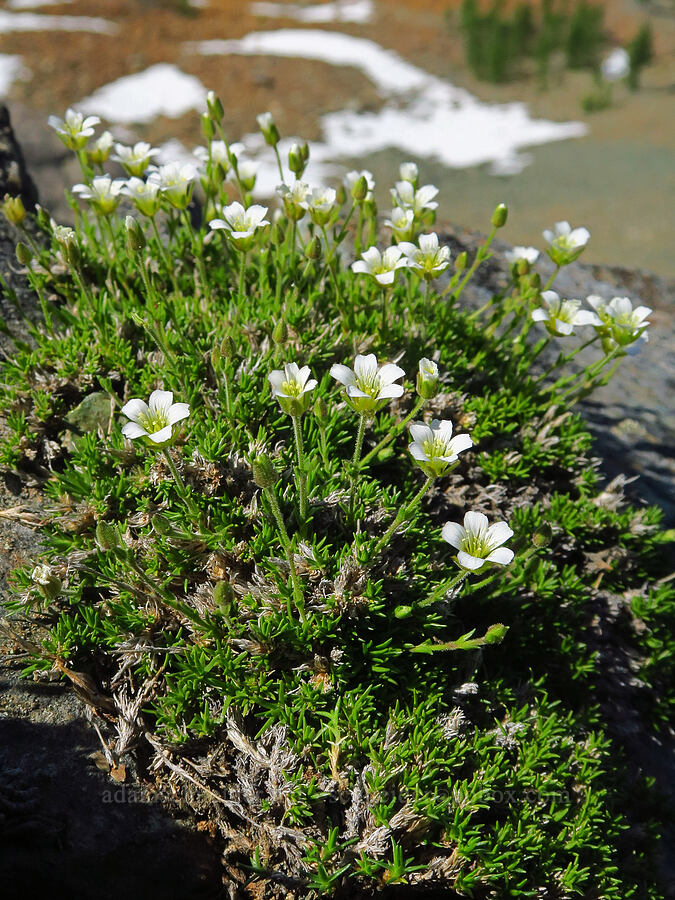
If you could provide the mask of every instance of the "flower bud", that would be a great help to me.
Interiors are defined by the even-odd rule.
[[[319,237],[315,235],[307,244],[304,251],[306,258],[310,260],[317,260],[321,258],[322,252],[322,246]]]
[[[276,345],[281,345],[285,344],[288,338],[288,328],[286,324],[283,320],[279,320],[274,327],[272,334],[272,338]]]
[[[178,533],[168,519],[163,515],[158,513],[153,515],[152,520],[152,526],[154,531],[163,536],[177,535]]]
[[[338,206],[342,207],[345,203],[347,198],[346,190],[343,184],[340,184],[336,191],[336,199]]]
[[[51,229],[51,225],[49,212],[43,207],[36,203],[36,220],[39,227],[43,230]]]
[[[271,232],[271,242],[275,245],[279,245],[283,244],[286,236],[286,231],[282,221],[276,221],[272,227]]]
[[[231,336],[227,335],[222,341],[219,349],[221,356],[229,360],[231,360],[236,354],[236,347]]]
[[[203,113],[201,117],[201,129],[203,134],[207,140],[212,140],[215,135],[215,128],[212,119],[208,113]]]
[[[259,454],[252,462],[253,477],[256,484],[260,487],[264,489],[273,487],[276,483],[277,479],[277,473],[271,460],[266,454]]]
[[[320,425],[325,425],[328,418],[328,408],[325,399],[321,397],[316,398],[313,408],[314,414],[317,420]]]
[[[16,257],[20,264],[24,266],[29,266],[33,257],[33,253],[26,244],[22,242],[18,242],[16,248]]]
[[[290,170],[295,174],[298,179],[302,176],[306,167],[309,156],[309,148],[306,142],[301,144],[295,143],[289,148],[288,161]]]
[[[207,93],[206,99],[208,114],[215,122],[220,122],[224,116],[224,110],[220,99],[212,90]]]
[[[100,549],[104,551],[113,550],[122,547],[122,541],[118,526],[115,524],[99,521],[96,527],[96,541]]]
[[[409,617],[413,610],[411,606],[406,605],[404,606],[399,606],[395,608],[394,613],[395,617],[399,619],[403,619]]]
[[[432,399],[438,394],[439,388],[439,382],[438,367],[436,363],[426,358],[420,359],[416,385],[417,393],[423,399],[427,400]]]
[[[509,628],[501,623],[497,623],[489,627],[483,639],[483,644],[497,644],[502,642]]]
[[[280,135],[271,112],[266,112],[257,116],[257,121],[266,143],[272,147],[276,147],[280,139]]]
[[[5,217],[10,223],[17,226],[22,224],[26,216],[26,212],[21,196],[13,197],[6,193],[1,207]]]
[[[368,182],[365,176],[361,175],[354,183],[351,190],[352,198],[359,203],[365,200],[368,193]]]
[[[502,228],[506,223],[508,215],[508,207],[503,203],[499,203],[495,209],[492,216],[491,223],[496,228]]]
[[[529,274],[531,266],[530,262],[526,258],[521,258],[515,263],[516,274],[521,277]]]
[[[125,224],[127,235],[127,245],[132,253],[140,253],[146,247],[146,240],[141,227],[137,220],[128,214],[125,219]]]
[[[465,270],[467,266],[468,262],[468,256],[466,251],[462,251],[457,257],[455,261],[455,271],[459,273]]]
[[[235,598],[234,590],[230,582],[226,580],[220,580],[214,585],[213,594],[213,600],[215,605],[225,612],[229,612],[232,604]]]
[[[31,574],[32,579],[46,600],[54,600],[61,594],[63,585],[61,580],[53,571],[50,566],[43,564],[39,564],[33,570]]]
[[[529,285],[532,290],[538,291],[541,286],[541,278],[539,272],[533,272],[530,276],[529,281]]]
[[[532,542],[537,549],[541,549],[549,546],[552,540],[553,534],[551,526],[548,522],[543,522],[534,532],[532,536]]]

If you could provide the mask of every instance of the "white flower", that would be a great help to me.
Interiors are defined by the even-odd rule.
[[[63,226],[55,224],[53,226],[53,233],[56,240],[65,248],[72,244],[77,244],[77,238],[73,229],[67,226]]]
[[[530,246],[514,246],[512,249],[504,252],[505,259],[511,264],[515,264],[522,260],[524,260],[532,266],[537,260],[540,254],[539,250]]]
[[[543,291],[540,297],[546,306],[535,309],[532,313],[532,320],[543,322],[550,334],[560,337],[573,334],[575,326],[592,325],[600,325],[600,319],[594,312],[580,308],[582,304],[577,300],[562,300],[555,291]]]
[[[582,227],[573,229],[567,221],[556,222],[553,231],[548,229],[543,232],[543,237],[549,244],[547,251],[548,255],[556,265],[567,265],[578,257],[586,246],[590,238],[590,233],[587,229]]]
[[[625,48],[619,47],[613,49],[603,60],[600,67],[602,76],[605,81],[611,82],[620,80],[628,76],[630,69],[630,59],[629,54]]]
[[[315,379],[310,379],[310,368],[306,366],[299,368],[296,363],[286,363],[283,370],[274,370],[267,376],[272,388],[273,396],[277,398],[283,411],[292,416],[298,416],[306,411],[311,400],[309,392],[313,390],[319,382]]]
[[[458,454],[471,447],[474,443],[468,434],[461,434],[453,437],[453,426],[451,420],[434,420],[428,425],[422,422],[415,422],[411,424],[409,430],[413,441],[409,446],[409,450],[421,468],[428,476],[439,477],[448,471],[449,467],[458,460]]]
[[[395,239],[400,242],[412,240],[415,231],[414,214],[413,209],[404,209],[400,207],[395,207],[392,211],[390,219],[386,219],[384,224],[392,229]]]
[[[254,242],[256,237],[255,233],[257,228],[271,224],[264,218],[269,208],[258,205],[253,205],[246,209],[237,201],[223,208],[223,219],[214,219],[209,222],[210,229],[226,229],[230,238],[236,248],[243,251],[250,249]]]
[[[345,175],[343,181],[345,187],[348,193],[353,197],[353,192],[356,184],[363,176],[367,184],[367,192],[364,200],[368,201],[372,200],[375,183],[373,174],[367,170],[352,170]]]
[[[400,397],[404,391],[403,385],[393,383],[405,375],[404,370],[392,363],[383,364],[378,370],[377,360],[374,354],[356,356],[353,370],[344,365],[335,364],[331,367],[330,375],[345,386],[348,402],[357,413],[371,414],[384,405],[388,399]]]
[[[481,513],[470,511],[465,514],[463,526],[457,523],[449,522],[444,525],[442,531],[442,538],[459,551],[456,557],[457,564],[462,568],[469,570],[478,570],[488,563],[509,564],[514,556],[513,550],[500,546],[514,534],[506,522],[500,521],[488,527],[487,517]]]
[[[412,209],[416,217],[420,215],[424,210],[434,210],[438,207],[438,203],[434,201],[434,197],[439,193],[438,188],[432,185],[426,185],[417,189],[408,181],[399,181],[391,191],[392,205],[398,207]]]
[[[598,295],[590,295],[587,299],[598,315],[600,322],[595,326],[602,339],[603,350],[608,353],[622,347],[628,355],[633,355],[639,353],[642,344],[648,342],[647,328],[650,323],[646,320],[653,310],[645,306],[639,306],[633,309],[631,300],[627,297],[615,297],[608,302]]]
[[[414,186],[416,186],[418,180],[419,172],[417,164],[413,162],[403,162],[399,168],[399,172],[400,180],[408,182]]]
[[[402,254],[402,250],[397,246],[390,246],[382,254],[374,245],[364,252],[361,259],[353,263],[351,267],[355,273],[367,274],[373,277],[379,284],[384,286],[393,284],[396,270],[408,266],[408,260]]]
[[[151,393],[148,405],[142,399],[132,399],[127,402],[121,411],[130,421],[123,426],[122,431],[125,437],[131,440],[141,437],[154,445],[164,445],[171,439],[173,426],[182,420],[188,417],[190,412],[188,404],[173,402],[173,392],[156,390]]]
[[[149,142],[141,141],[130,147],[117,142],[115,145],[115,155],[111,158],[120,163],[129,175],[139,177],[143,175],[150,164],[152,158],[158,154],[159,150],[150,146]]]
[[[412,243],[402,242],[398,245],[408,260],[409,267],[414,270],[420,272],[425,280],[430,280],[436,277],[448,267],[450,259],[450,249],[446,246],[440,247],[437,233],[421,234],[418,240],[418,246]]]
[[[221,166],[226,175],[231,167],[230,158],[226,142],[222,140],[214,140],[209,143],[212,162]],[[198,147],[194,149],[193,154],[204,164],[208,163],[209,157],[209,148],[205,147]],[[233,147],[241,147],[243,150],[243,145],[232,145],[229,149],[230,153]]]
[[[439,383],[439,372],[437,363],[427,358],[422,358],[419,362],[416,386],[417,391],[420,397],[424,399],[432,399],[437,395]]]
[[[265,141],[269,146],[274,147],[279,143],[280,137],[279,132],[273,117],[272,113],[268,111],[258,115],[257,120],[260,129]]]
[[[130,198],[139,212],[149,217],[153,217],[158,211],[160,204],[160,185],[158,181],[144,181],[137,177],[132,177],[125,182],[121,190],[124,195]]]
[[[276,187],[276,191],[282,199],[287,216],[293,221],[299,221],[305,215],[306,209],[306,199],[310,190],[309,185],[302,181],[296,180],[290,185],[281,184]]]
[[[85,147],[90,136],[94,134],[94,126],[100,123],[99,117],[95,116],[85,117],[71,108],[66,111],[64,120],[54,115],[49,117],[48,124],[55,129],[60,139],[69,149],[77,151]]]
[[[325,226],[331,218],[337,206],[337,195],[335,189],[331,188],[314,188],[310,193],[309,198],[306,202],[306,207],[314,224],[320,226]]]
[[[159,167],[148,175],[148,182],[158,184],[162,195],[168,200],[171,205],[178,209],[186,209],[190,202],[195,179],[197,174],[193,166],[189,164],[170,163]]]
[[[95,164],[102,165],[109,158],[113,143],[113,135],[108,131],[104,131],[88,150],[88,156],[90,161]]]
[[[91,205],[95,210],[105,216],[112,214],[120,202],[120,193],[125,183],[123,179],[113,179],[108,175],[100,175],[94,177],[91,185],[81,184],[75,185],[72,190]]]

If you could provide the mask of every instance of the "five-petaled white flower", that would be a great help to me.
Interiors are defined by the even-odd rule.
[[[581,304],[579,300],[562,300],[555,291],[543,291],[540,297],[546,306],[535,309],[532,313],[532,320],[543,322],[551,335],[561,337],[573,334],[575,326],[592,325],[600,325],[600,319],[594,312],[580,308]]]
[[[130,420],[122,428],[123,435],[129,439],[143,438],[146,442],[158,446],[167,444],[171,440],[173,426],[182,420],[188,417],[190,412],[188,403],[173,403],[173,393],[169,391],[156,390],[151,393],[148,403],[140,399],[131,399],[124,406],[120,412]]]
[[[312,189],[306,202],[306,206],[313,222],[320,227],[326,225],[331,218],[337,206],[337,195],[335,189],[331,188],[315,188]]]
[[[197,173],[193,166],[189,164],[171,163],[157,167],[148,177],[148,182],[158,184],[162,195],[173,206],[178,209],[186,209],[190,202]]]
[[[425,185],[417,189],[408,181],[399,181],[390,192],[393,206],[403,208],[412,209],[415,216],[418,216],[426,210],[434,210],[438,207],[438,203],[434,199],[439,192],[438,188],[432,185]]]
[[[386,219],[384,224],[392,229],[395,238],[398,242],[409,241],[414,237],[415,229],[414,213],[412,209],[404,209],[400,207],[396,207],[392,210],[390,219]]]
[[[241,203],[235,201],[223,209],[223,219],[212,219],[209,223],[210,228],[215,230],[222,229],[226,230],[234,246],[241,251],[247,251],[254,244],[256,237],[255,230],[270,223],[264,218],[269,208],[258,205],[252,205],[246,210]]]
[[[590,232],[584,227],[572,229],[568,221],[561,221],[554,224],[554,230],[545,230],[542,235],[548,243],[547,253],[553,262],[560,266],[567,265],[578,257],[586,246],[590,238]]]
[[[281,184],[275,188],[282,200],[286,214],[293,221],[298,221],[303,218],[306,212],[306,199],[310,191],[309,185],[303,181],[295,180],[291,185]]]
[[[115,143],[115,155],[111,158],[120,163],[129,175],[138,177],[142,177],[150,164],[151,159],[159,153],[158,149],[152,147],[148,142],[141,141],[131,146],[127,146],[120,143]]]
[[[423,422],[415,422],[411,424],[409,430],[413,441],[409,446],[410,452],[420,467],[428,476],[439,477],[448,471],[451,465],[458,461],[458,454],[471,447],[474,443],[468,434],[460,434],[453,437],[453,425],[451,421],[435,419],[428,425]]]
[[[521,260],[525,260],[528,264],[533,265],[537,260],[540,254],[539,250],[530,246],[514,246],[512,249],[504,252],[505,259],[512,265],[517,263]]]
[[[506,522],[500,521],[488,527],[488,519],[484,514],[473,511],[465,513],[463,526],[453,522],[447,522],[442,528],[442,538],[457,550],[456,562],[461,568],[477,571],[489,563],[509,564],[514,556],[513,550],[500,546],[514,534]]]
[[[85,147],[88,142],[90,136],[94,134],[94,126],[100,123],[100,118],[96,116],[90,116],[86,117],[70,108],[66,111],[64,119],[51,115],[48,120],[48,124],[55,129],[61,141],[70,149],[76,151]]]
[[[159,208],[161,200],[160,191],[160,184],[156,181],[144,181],[137,177],[131,177],[125,182],[121,192],[132,200],[137,210],[148,217],[153,217],[157,212]]]
[[[440,247],[437,233],[421,234],[418,240],[418,246],[408,242],[401,242],[397,245],[403,252],[407,259],[410,268],[420,273],[424,279],[429,281],[437,276],[448,267],[450,259],[450,249],[446,246]]]
[[[348,404],[359,414],[372,414],[386,404],[387,400],[400,397],[404,391],[403,385],[394,383],[405,374],[404,370],[395,364],[387,363],[378,368],[377,360],[374,354],[356,356],[353,370],[343,364],[335,364],[331,367],[330,375],[345,386]]]
[[[628,297],[615,297],[608,302],[598,295],[590,295],[587,299],[598,315],[600,322],[595,327],[601,337],[603,349],[607,354],[621,348],[629,355],[635,355],[640,352],[642,344],[648,342],[647,328],[650,323],[646,320],[653,310],[645,306],[637,306],[634,310],[631,301]]]
[[[100,175],[93,178],[91,185],[83,184],[76,184],[72,190],[91,205],[96,211],[105,216],[112,215],[121,200],[120,193],[125,183],[123,179],[113,179],[108,175]]]
[[[311,400],[310,393],[319,382],[315,379],[310,379],[310,368],[306,366],[299,368],[296,363],[286,363],[283,370],[274,370],[267,376],[272,388],[273,396],[277,399],[283,411],[292,416],[298,416],[306,411]]]
[[[362,258],[353,263],[351,267],[355,273],[361,273],[370,275],[382,286],[393,285],[396,269],[408,267],[408,261],[399,246],[390,246],[382,253],[374,246],[369,248],[362,254]]]

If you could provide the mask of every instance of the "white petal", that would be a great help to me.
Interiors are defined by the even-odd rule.
[[[369,398],[370,400],[370,395],[366,393],[359,388],[355,385],[348,385],[346,388],[347,395],[351,398]]]
[[[134,398],[128,401],[121,409],[121,413],[133,421],[138,420],[140,416],[145,415],[149,412],[148,405],[141,399]]]
[[[411,443],[409,446],[409,451],[413,457],[417,460],[422,461],[428,461],[428,457],[422,447],[419,443]]]
[[[547,321],[549,318],[549,312],[541,308],[536,308],[532,313],[532,319],[535,321]]]
[[[484,514],[474,511],[470,511],[465,514],[464,521],[464,527],[468,534],[476,534],[482,531],[486,531],[488,526],[488,519]]]
[[[365,261],[359,260],[352,263],[351,268],[353,272],[361,274],[370,274],[370,269]]]
[[[381,255],[377,247],[374,246],[369,248],[364,252],[362,254],[362,258],[367,264],[370,271],[375,266],[380,265],[382,260]]]
[[[394,384],[390,384],[382,387],[378,393],[377,399],[388,399],[400,397],[404,393],[404,389],[402,385]]]
[[[637,306],[633,312],[633,316],[637,322],[641,322],[645,319],[651,314],[653,310],[645,306]]]
[[[542,300],[549,306],[554,305],[558,305],[560,301],[560,297],[557,292],[550,290],[541,292],[541,296]]]
[[[486,559],[490,562],[494,562],[503,565],[508,565],[514,557],[514,551],[504,547],[499,547],[490,553]]]
[[[303,366],[302,368],[298,368],[296,364],[297,374],[297,379],[298,383],[304,387],[308,379],[311,371],[309,366]]]
[[[214,230],[221,229],[225,229],[229,231],[230,227],[228,223],[222,219],[214,219],[209,222],[209,227]]]
[[[268,374],[268,380],[274,389],[280,390],[281,386],[286,380],[283,370],[275,370]]]
[[[142,436],[147,435],[147,431],[137,423],[132,421],[125,424],[122,429],[122,434],[126,437],[131,440]]]
[[[410,434],[414,441],[418,443],[422,443],[428,440],[433,440],[433,431],[429,426],[422,422],[414,422],[409,427]]]
[[[366,355],[357,355],[354,364],[354,372],[357,378],[370,378],[374,376],[377,370],[377,360],[375,354],[370,354]]]
[[[481,568],[484,564],[486,560],[475,557],[463,551],[461,549],[457,555],[457,563],[463,568],[474,570]]]
[[[189,416],[190,412],[189,405],[185,403],[177,403],[172,405],[168,412],[168,420],[170,425],[173,425]]]
[[[554,319],[554,325],[555,331],[559,334],[565,336],[573,334],[573,326],[572,324],[559,319]]]
[[[170,439],[172,434],[172,425],[167,425],[159,431],[155,433],[147,434],[150,440],[155,443],[162,443]]]
[[[312,390],[317,386],[318,382],[316,379],[309,379],[305,384],[303,388],[303,393],[306,393]]]
[[[489,546],[493,549],[500,546],[513,536],[513,532],[506,522],[501,521],[493,524],[488,528],[487,535],[487,541]]]
[[[470,436],[465,433],[456,435],[456,436],[450,440],[449,448],[453,454],[458,454],[468,449],[473,446],[473,442]]]
[[[391,271],[380,273],[374,276],[376,280],[379,284],[385,285],[393,283],[395,278],[395,271],[391,269]]]
[[[403,369],[396,365],[391,363],[387,363],[382,366],[379,371],[378,374],[381,384],[388,384],[405,375],[405,373]]]
[[[466,531],[459,523],[451,522],[446,522],[442,529],[442,538],[452,546],[459,550],[461,544],[466,535]]]
[[[561,221],[554,224],[555,231],[557,236],[564,235],[569,235],[571,231],[571,227],[568,221]]]
[[[600,325],[601,321],[594,311],[588,310],[579,310],[574,317],[574,325]]]
[[[607,301],[599,295],[589,295],[587,298],[587,302],[597,311],[603,310],[607,305]]]
[[[433,419],[431,423],[431,429],[436,435],[444,440],[448,441],[452,438],[453,430],[453,424],[451,420],[441,420]]]
[[[151,411],[156,411],[161,410],[168,414],[168,412],[173,402],[173,393],[169,391],[156,390],[151,393],[149,400],[149,407]]]
[[[340,364],[335,364],[331,367],[329,375],[345,386],[354,385],[356,380],[355,373],[347,366]]]
[[[397,245],[405,255],[409,257],[413,258],[418,248],[413,243],[407,242],[401,242]]]

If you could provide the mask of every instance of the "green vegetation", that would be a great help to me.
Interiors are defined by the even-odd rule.
[[[142,781],[190,809],[222,838],[227,877],[268,897],[348,896],[405,883],[472,897],[594,896],[610,900],[662,897],[653,860],[659,809],[648,780],[631,774],[607,712],[628,704],[646,729],[672,722],[674,588],[663,569],[664,534],[657,509],[635,509],[603,484],[591,457],[591,438],[573,405],[611,375],[624,354],[644,342],[646,312],[621,299],[582,310],[541,284],[530,247],[512,255],[510,284],[481,309],[467,308],[462,293],[507,217],[503,205],[495,209],[490,236],[473,259],[451,254],[421,232],[433,225],[435,188],[419,185],[411,163],[393,193],[400,244],[358,255],[378,226],[369,173],[352,173],[338,192],[305,190],[306,145],[294,145],[282,165],[279,217],[250,203],[255,177],[221,132],[222,106],[211,94],[203,125],[208,142],[198,188],[204,218],[187,214],[197,179],[187,168],[163,167],[139,184],[151,158],[150,148],[117,149],[130,177],[123,186],[94,174],[105,164],[107,140],[90,141],[94,123],[73,115],[53,124],[82,162],[84,183],[74,232],[39,217],[42,244],[24,237],[17,253],[42,301],[43,316],[3,365],[2,396],[7,435],[0,449],[2,464],[49,466],[44,559],[14,574],[14,627],[27,626],[34,655],[25,673],[52,670],[71,680],[97,714],[112,775],[133,751]],[[546,239],[556,271],[583,252],[588,232],[559,223]],[[503,523],[498,549],[481,530],[459,548],[451,540],[469,510]],[[371,354],[399,366],[350,382],[355,356]],[[454,458],[442,433],[407,432],[414,418],[454,423]],[[569,333],[579,326],[596,349],[596,362],[582,370],[570,368],[583,339]],[[278,132],[268,115],[260,127],[278,155]],[[137,402],[157,389],[173,393],[149,409]],[[563,347],[547,368],[535,367],[548,345]],[[607,667],[613,648],[628,665]],[[409,453],[411,437],[425,453]],[[310,376],[286,367],[309,365]]]

